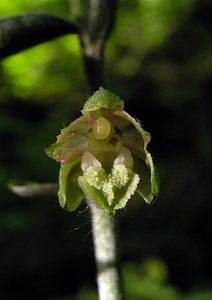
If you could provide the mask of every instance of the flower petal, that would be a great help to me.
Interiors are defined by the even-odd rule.
[[[45,150],[48,156],[62,163],[67,163],[80,157],[84,151],[88,147],[87,134],[92,126],[93,120],[91,117],[86,116],[82,116],[73,122],[67,127],[61,130],[61,134],[57,136],[57,142],[47,147]]]
[[[102,167],[100,162],[88,151],[85,151],[82,156],[81,163],[81,168],[84,173],[89,167],[93,167],[100,168]]]
[[[113,166],[115,166],[120,164],[124,164],[127,168],[132,169],[133,169],[133,159],[130,152],[127,148],[122,146],[121,149],[120,153],[118,155],[114,161]]]

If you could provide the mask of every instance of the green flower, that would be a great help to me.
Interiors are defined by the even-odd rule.
[[[82,200],[86,197],[97,206],[106,210],[110,213],[114,213],[116,209],[120,209],[124,207],[132,195],[137,191],[148,204],[153,203],[157,196],[159,191],[159,186],[151,156],[146,147],[151,138],[149,133],[143,130],[140,123],[123,110],[124,104],[120,98],[107,90],[100,88],[88,100],[85,104],[82,111],[82,116],[77,119],[67,127],[63,129],[57,139],[56,143],[46,148],[47,155],[61,163],[59,179],[59,191],[58,193],[60,205],[68,210],[73,211],[79,206]]]

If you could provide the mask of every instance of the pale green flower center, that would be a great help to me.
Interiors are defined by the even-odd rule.
[[[110,174],[106,174],[104,169],[103,168],[93,167],[89,167],[84,174],[89,184],[97,189],[102,191],[104,195],[107,199],[109,204],[112,204],[112,200],[114,199],[114,188],[116,188],[120,189],[126,185],[129,179],[129,175],[132,171],[131,170],[126,168],[127,167],[123,164],[119,164],[121,165],[115,165],[112,169]]]
[[[133,164],[133,161],[130,153],[128,149],[122,147],[122,150],[115,160],[113,165],[109,174],[107,174],[99,161],[89,152],[85,151],[82,158],[81,167],[83,171],[83,176],[86,180],[89,185],[97,190],[101,190],[109,205],[112,205],[115,198],[116,191],[121,189],[126,186],[129,182],[131,180],[130,190],[127,190],[126,198],[129,199],[136,189],[140,178],[137,174],[134,174],[131,168]]]

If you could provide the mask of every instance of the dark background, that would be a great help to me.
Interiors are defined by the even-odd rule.
[[[170,1],[142,0],[138,1],[122,0],[119,4],[116,26],[106,48],[106,75],[109,89],[125,100],[125,110],[139,118],[147,131],[151,133],[152,140],[148,148],[154,158],[161,181],[161,190],[157,202],[150,207],[135,195],[129,202],[125,211],[117,213],[116,218],[118,225],[121,258],[124,267],[128,262],[138,266],[152,257],[162,262],[168,273],[164,285],[186,296],[195,291],[206,291],[212,289],[212,258],[211,235],[212,218],[211,189],[212,144],[211,127],[212,45],[211,31],[212,15],[212,1],[178,1],[174,4]],[[0,299],[65,299],[67,295],[73,294],[73,299],[82,299],[75,295],[82,287],[95,285],[95,263],[93,257],[92,234],[89,214],[84,203],[79,212],[69,213],[60,208],[56,196],[21,198],[11,192],[6,185],[12,179],[45,182],[56,182],[58,177],[59,165],[47,157],[44,152],[44,146],[54,142],[61,128],[80,115],[83,103],[87,98],[87,90],[81,57],[80,47],[77,36],[61,38],[7,58],[2,63],[0,99],[0,250]],[[54,2],[49,1],[30,4],[26,2],[13,4],[4,2],[0,3],[0,16],[3,17],[29,11],[53,12],[67,17],[68,2],[59,0]],[[150,297],[128,299],[163,299]]]

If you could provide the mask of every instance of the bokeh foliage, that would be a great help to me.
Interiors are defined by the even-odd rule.
[[[210,33],[211,23],[211,1],[183,0],[176,1],[166,0],[120,0],[115,30],[108,42],[106,50],[106,75],[109,88],[126,101],[125,106],[129,113],[138,117],[152,135],[152,141],[149,149],[154,156],[161,178],[161,191],[159,199],[154,206],[149,207],[137,198],[132,199],[123,215],[117,215],[120,226],[121,253],[125,268],[126,287],[131,299],[160,299],[149,292],[156,290],[164,296],[168,294],[169,299],[211,299],[211,253],[210,236],[212,205],[210,192],[211,156],[212,149],[211,122],[212,46]],[[7,189],[7,183],[10,178],[46,182],[56,181],[59,166],[45,156],[43,149],[45,145],[53,142],[60,129],[78,116],[87,97],[87,90],[82,61],[80,43],[76,35],[68,35],[9,57],[1,62],[2,68],[0,98],[0,180],[1,190],[0,213],[0,249],[1,287],[2,299],[66,299],[70,293],[78,293],[73,299],[89,299],[89,291],[95,283],[95,273],[90,230],[90,220],[87,212],[71,214],[59,209],[57,197],[38,197],[27,199],[18,198]],[[71,18],[68,1],[64,0],[18,0],[14,1],[0,0],[0,18],[27,12],[48,12],[67,18]],[[144,272],[143,265],[152,257],[156,257],[156,268],[162,277],[164,269],[168,271],[160,281],[149,279],[149,271]],[[142,285],[146,287],[146,295],[144,289],[139,289]]]

